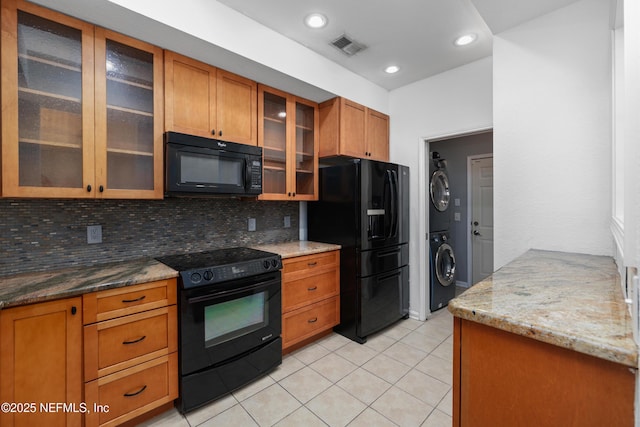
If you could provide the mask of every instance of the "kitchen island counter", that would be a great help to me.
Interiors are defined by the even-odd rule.
[[[624,299],[616,266],[610,257],[535,250],[530,250],[450,302],[449,309],[454,316],[453,353],[453,426],[530,425],[633,426],[638,350],[633,337],[631,316]]]
[[[531,250],[477,284],[449,303],[449,310],[454,316],[603,359],[637,368],[638,350],[633,338],[631,315],[624,300],[615,263],[610,257],[536,250]]]
[[[16,306],[70,297],[113,288],[155,281],[178,277],[178,272],[151,258],[141,258],[135,260],[70,268],[40,272],[27,273],[3,277],[0,277],[0,309]]]

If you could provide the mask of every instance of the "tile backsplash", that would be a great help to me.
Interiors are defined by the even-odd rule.
[[[163,200],[94,200],[0,199],[0,276],[19,273],[119,261],[142,257],[149,257],[226,247],[297,240],[299,236],[298,225],[299,215],[297,202],[266,202],[249,199],[187,198],[171,198]],[[87,229],[89,225],[102,225],[102,244],[87,244]],[[247,231],[249,218],[256,218],[256,231]],[[290,216],[291,227],[284,229],[283,218]]]

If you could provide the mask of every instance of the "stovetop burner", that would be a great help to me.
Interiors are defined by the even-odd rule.
[[[159,261],[176,270],[180,273],[181,281],[184,288],[197,287],[255,275],[282,269],[282,263],[279,255],[272,253],[244,247],[234,247],[200,252],[172,255],[156,258]]]

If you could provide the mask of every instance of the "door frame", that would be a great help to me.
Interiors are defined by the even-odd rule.
[[[467,287],[471,287],[473,278],[473,266],[472,241],[471,237],[472,229],[471,225],[472,207],[472,176],[471,165],[473,160],[485,158],[494,158],[493,152],[487,154],[467,155],[467,211],[468,215],[466,239],[467,251]],[[492,212],[493,214],[493,207]]]
[[[418,146],[419,148],[418,193],[418,209],[419,213],[418,230],[418,236],[423,236],[418,245],[418,256],[421,261],[418,266],[419,294],[420,305],[417,309],[417,313],[412,310],[412,314],[417,316],[419,320],[426,320],[427,316],[431,313],[430,308],[428,263],[424,262],[428,253],[428,232],[429,228],[428,219],[429,205],[430,201],[428,195],[428,169],[427,156],[429,152],[430,143],[455,138],[492,131],[494,126],[475,128],[442,134],[433,134],[435,135],[420,138],[421,142]]]

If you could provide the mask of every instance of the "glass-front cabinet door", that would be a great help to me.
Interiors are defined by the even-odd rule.
[[[92,188],[94,181],[93,153],[94,107],[93,38],[93,26],[30,4],[13,0],[2,1],[2,195],[24,197],[87,197],[87,187]]]
[[[268,198],[282,198],[287,197],[287,135],[288,131],[287,126],[287,100],[285,94],[269,92],[260,87],[259,92],[259,116],[261,121],[258,132],[260,144],[263,149],[263,197]]]
[[[103,197],[122,198],[162,198],[162,116],[162,49],[108,31],[21,0],[2,0],[2,91],[2,197],[85,198]]]
[[[313,200],[317,199],[318,189],[318,181],[317,177],[318,169],[318,157],[317,153],[318,145],[317,141],[316,122],[318,119],[318,113],[317,106],[297,99],[295,103],[296,108],[295,123],[295,178],[296,198],[304,200]]]
[[[263,200],[317,200],[318,188],[317,176],[318,172],[318,109],[315,103],[297,98],[279,90],[259,85],[258,92],[259,98],[258,113],[259,117],[258,136],[259,145],[263,147],[263,193],[259,198]]]
[[[124,198],[162,198],[162,109],[162,49],[143,43],[97,27],[95,33],[96,77],[96,180],[99,197]]]

